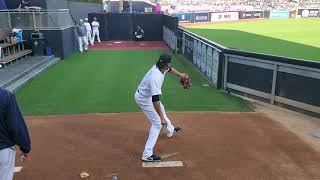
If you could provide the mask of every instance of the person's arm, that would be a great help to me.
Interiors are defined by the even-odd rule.
[[[13,142],[20,147],[20,149],[22,152],[21,161],[29,159],[29,155],[28,155],[31,150],[31,143],[29,135],[28,130],[23,117],[16,101],[15,95],[10,93],[10,98],[9,100],[5,119],[7,120],[8,130]]]
[[[157,80],[153,79],[150,84],[151,88],[152,99],[153,105],[156,111],[160,118],[161,122],[162,125],[166,125],[166,120],[165,120],[161,110],[160,101],[160,95],[162,94],[161,90],[161,86],[158,82]]]
[[[164,125],[168,124],[167,123],[165,119],[164,118],[163,114],[161,110],[160,101],[160,95],[154,95],[156,96],[152,96],[153,105],[161,120],[161,124]]]
[[[170,73],[176,76],[181,78],[185,76],[185,73],[181,73],[177,70],[175,68],[171,67],[169,71]]]

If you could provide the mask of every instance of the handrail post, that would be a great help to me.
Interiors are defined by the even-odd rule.
[[[35,11],[33,11],[33,20],[34,28],[36,31],[36,22]]]

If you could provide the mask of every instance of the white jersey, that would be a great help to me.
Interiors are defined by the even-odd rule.
[[[162,93],[161,89],[165,76],[165,72],[164,74],[158,69],[156,65],[153,65],[153,66],[146,74],[138,87],[138,91],[140,95],[144,97],[149,98],[155,95],[161,95]]]
[[[100,26],[99,23],[100,22],[94,21],[93,20],[92,25],[93,31],[98,31]]]
[[[92,32],[91,26],[89,22],[85,22],[84,24],[86,27],[87,32],[91,32],[90,33]]]

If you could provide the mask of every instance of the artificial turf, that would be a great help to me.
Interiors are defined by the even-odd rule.
[[[47,70],[42,74],[17,92],[17,98],[24,115],[45,115],[68,114],[124,112],[132,112],[139,111],[138,107],[135,103],[134,96],[136,89],[144,75],[155,62],[162,51],[94,51],[83,54],[75,54],[71,58],[64,60]],[[186,91],[179,85],[179,79],[170,74],[167,75],[163,87],[163,94],[161,100],[168,111],[252,111],[250,105],[241,99],[219,91],[210,86],[206,86],[207,82],[192,66],[186,59],[181,56],[173,55],[173,61],[172,65],[181,71],[191,74],[193,85],[192,90]]]
[[[249,21],[217,24],[201,25],[189,28],[187,29],[197,34],[227,47],[256,52],[282,56],[316,61],[320,61],[320,18],[315,19],[291,19],[271,20]]]

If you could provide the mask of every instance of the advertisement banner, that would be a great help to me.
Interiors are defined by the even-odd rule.
[[[213,59],[212,66],[212,81],[216,86],[217,84],[218,78],[219,62],[219,52],[215,50],[213,50],[213,54],[212,55]]]
[[[163,27],[163,37],[164,41],[165,41],[172,51],[175,51],[176,47],[176,37],[173,31],[172,31],[164,26]]]
[[[264,16],[263,15],[263,11],[253,11],[253,18],[263,18]]]
[[[198,69],[201,69],[201,58],[202,48],[202,44],[199,40],[198,42],[198,46],[197,53],[198,51],[197,56],[197,65]]]
[[[271,11],[270,14],[270,18],[274,19],[289,18],[289,11]]]
[[[186,55],[185,54],[186,44],[186,36],[187,35],[183,34],[182,41],[182,54]]]
[[[184,53],[184,54],[189,61],[193,62],[194,46],[194,40],[193,38],[189,36],[184,34],[185,36],[185,43],[184,43],[185,45],[184,50],[185,48]]]
[[[197,53],[198,49],[198,41],[194,39],[194,43],[193,58],[193,64],[196,65],[197,61],[197,57],[198,51]]]
[[[208,46],[207,53],[207,59],[206,72],[206,76],[209,78],[207,79],[211,79],[212,64],[212,48]]]
[[[174,15],[179,18],[178,19],[179,23],[192,23],[193,21],[193,13],[180,13],[182,14],[178,14]]]
[[[240,12],[240,16],[239,14],[240,19],[249,19],[253,18],[252,12],[253,13],[252,11],[247,11],[245,12]]]
[[[195,13],[194,16],[194,22],[208,22],[209,20],[209,13]]]
[[[266,18],[270,18],[270,11],[263,11],[263,17]]]
[[[240,12],[239,17],[241,19],[248,19],[257,18],[261,18],[265,17],[262,15],[264,14],[263,11],[246,11],[244,12]]]
[[[295,10],[291,11],[290,12],[290,18],[296,18],[297,11]]]
[[[201,60],[201,71],[204,73],[206,70],[206,60],[207,48],[205,44],[202,44]]]
[[[298,9],[298,17],[307,18],[315,18],[319,17],[319,14],[320,10],[318,9]]]
[[[239,12],[223,12],[221,13],[211,13],[211,22],[222,21],[230,21],[239,20]]]

